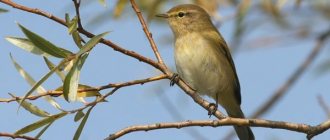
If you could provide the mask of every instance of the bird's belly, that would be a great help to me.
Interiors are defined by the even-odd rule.
[[[227,78],[221,65],[221,58],[219,58],[219,54],[216,54],[216,52],[210,48],[203,46],[181,46],[181,48],[176,48],[175,57],[176,65],[179,76],[188,84],[198,92],[199,94],[206,95],[213,97],[223,89],[226,84],[223,82]],[[191,47],[189,48],[183,48],[185,47]]]

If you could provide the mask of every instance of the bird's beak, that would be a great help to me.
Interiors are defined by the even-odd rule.
[[[169,18],[169,16],[166,12],[165,14],[157,14],[156,17],[167,18]]]

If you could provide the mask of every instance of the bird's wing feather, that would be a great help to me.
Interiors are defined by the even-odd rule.
[[[240,85],[236,70],[234,62],[230,53],[230,51],[225,41],[222,36],[217,32],[215,32],[211,33],[209,32],[204,35],[209,41],[215,42],[213,43],[218,44],[219,47],[218,48],[221,53],[225,55],[230,64],[235,76],[235,82],[236,86],[235,90],[235,97],[238,104],[239,104],[240,106],[241,102]]]

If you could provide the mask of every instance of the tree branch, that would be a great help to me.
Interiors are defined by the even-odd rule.
[[[144,31],[146,36],[148,39],[152,49],[157,59],[160,64],[165,66],[163,61],[160,55],[157,47],[152,37],[152,34],[149,30],[144,20],[140,10],[137,6],[134,0],[130,0],[132,7],[136,13],[137,16],[143,28],[143,32]]]
[[[29,136],[21,135],[17,135],[9,133],[1,132],[0,133],[0,137],[6,137],[14,139],[18,138],[28,140],[38,140],[34,138]]]
[[[75,8],[76,14],[78,21],[78,29],[83,29],[83,27],[81,21],[80,12],[79,7],[80,9],[81,0],[73,0],[73,1]]]
[[[79,92],[96,91],[100,91],[105,89],[114,88],[118,88],[123,87],[140,84],[142,85],[145,83],[151,82],[159,80],[165,79],[168,77],[165,75],[160,75],[158,76],[152,77],[144,79],[135,80],[127,82],[122,83],[112,84],[111,83],[106,85],[93,88],[81,89],[77,91]],[[39,95],[31,96],[30,96],[25,99],[31,100],[35,100],[41,97],[50,95],[51,96],[56,97],[61,95],[64,93],[61,91],[57,91],[51,90],[44,93],[40,93]],[[0,102],[9,102],[16,101],[22,99],[21,97],[15,97],[17,98],[12,98],[4,100],[0,100]]]
[[[330,128],[330,120],[324,122],[316,126],[310,126],[310,125],[294,123],[278,121],[274,121],[258,119],[249,119],[233,118],[227,117],[227,118],[219,120],[198,120],[192,121],[190,120],[181,122],[163,123],[159,123],[147,125],[136,125],[128,127],[118,131],[115,133],[110,135],[105,139],[108,140],[113,140],[118,138],[124,135],[132,132],[141,131],[147,131],[160,129],[175,128],[180,129],[180,128],[196,126],[202,126],[200,127],[209,126],[211,127],[228,126],[234,125],[243,126],[264,127],[269,128],[282,129],[294,131],[307,134],[307,138],[310,139],[315,136],[322,133],[326,130]]]

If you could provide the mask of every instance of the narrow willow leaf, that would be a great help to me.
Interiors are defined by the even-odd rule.
[[[74,41],[77,46],[77,47],[81,49],[83,47],[81,43],[82,41],[81,36],[80,36],[78,31],[76,31],[72,33],[72,36]]]
[[[79,91],[77,96],[80,97],[94,97],[99,96],[101,95],[99,91],[82,91],[80,93]],[[93,87],[87,85],[79,84],[78,90],[80,91],[80,90],[93,89]]]
[[[87,52],[91,50],[102,38],[103,37],[107,34],[108,34],[108,32],[104,32],[104,33],[97,35],[90,39],[84,46],[77,54],[77,56],[83,55],[82,54]]]
[[[70,35],[77,30],[78,24],[78,19],[76,15],[70,22],[68,27],[68,31]]]
[[[70,71],[73,66],[73,65],[75,61],[76,60],[73,60],[66,62],[62,68],[61,67],[60,71],[66,71],[66,72]]]
[[[37,135],[38,136],[33,137],[36,139],[39,139],[42,135],[49,127],[50,126],[52,125],[54,121],[51,122],[42,129]]]
[[[94,107],[93,105],[92,107],[90,107],[88,111],[87,111],[85,116],[84,117],[75,133],[73,140],[79,140],[79,138],[84,127],[91,111]]]
[[[45,62],[47,65],[47,66],[50,70],[54,68],[55,66],[48,58],[44,57],[43,57]],[[59,76],[62,81],[63,82],[65,78],[65,76],[61,71],[57,69],[56,71],[55,69],[56,74]]]
[[[29,40],[37,47],[41,50],[55,57],[62,58],[64,58],[72,54],[73,53],[69,53],[70,51],[62,49],[61,49],[50,42],[42,37],[33,32],[29,30],[23,26],[19,24],[18,25]]]
[[[25,71],[15,60],[10,53],[10,57],[16,69],[20,74],[30,85],[30,86],[34,86],[36,83],[36,82],[32,77],[32,76]],[[61,106],[52,98],[53,97],[47,96],[42,97],[53,106],[56,108],[61,110]],[[46,93],[47,92],[46,89],[44,89],[40,84],[40,86],[36,88],[38,94]]]
[[[81,112],[83,111],[78,111],[75,116],[74,119],[75,122],[79,121],[79,120],[85,116],[85,113]]]
[[[22,102],[37,89],[42,83],[46,80],[60,67],[65,64],[66,60],[62,60],[57,66],[52,69],[45,75],[36,83],[35,83],[31,89],[27,92],[21,101]]]
[[[92,90],[94,91],[85,91],[83,90],[90,89],[95,89],[92,87],[87,85],[81,84],[78,85],[77,97],[94,97],[101,96],[100,92],[98,91]],[[54,90],[57,91],[63,92],[63,86],[59,87],[56,89]]]
[[[52,55],[50,55],[45,52],[41,50],[37,47],[29,40],[25,38],[13,37],[6,37],[5,39],[14,45],[26,51],[37,55],[41,55],[46,57],[50,56]]]
[[[128,0],[118,0],[113,11],[114,14],[113,14],[115,18],[117,18],[121,16],[125,8],[125,6],[129,5],[128,4]]]
[[[67,26],[69,26],[70,22],[70,17],[68,13],[65,13],[65,21]]]
[[[72,101],[76,101],[77,96],[77,92],[79,80],[80,70],[78,69],[78,65],[81,61],[80,60],[81,57],[78,57],[75,61],[71,69],[67,75],[66,76],[63,85],[63,95],[66,101],[67,100],[68,102]]]
[[[21,104],[23,108],[30,112],[31,113],[37,116],[42,117],[47,117],[51,115],[47,112],[41,109],[40,109],[36,106],[29,102],[25,101],[24,100]],[[17,97],[10,93],[8,94],[14,98],[18,98]],[[15,100],[19,103],[20,103],[20,99],[17,99],[19,100]]]
[[[43,126],[53,122],[58,119],[59,119],[64,116],[67,115],[67,112],[61,112],[61,113],[54,115],[48,117],[40,120],[27,126],[26,126],[19,130],[15,132],[15,135],[19,135],[27,133],[35,130]]]
[[[64,81],[63,86],[63,94],[64,98],[68,101],[76,101],[77,97],[77,91],[79,86],[79,82],[80,72],[84,63],[88,56],[88,53],[83,53],[85,54],[80,55],[75,61],[71,69],[67,75]]]
[[[0,13],[4,13],[9,11],[8,10],[0,8]]]

